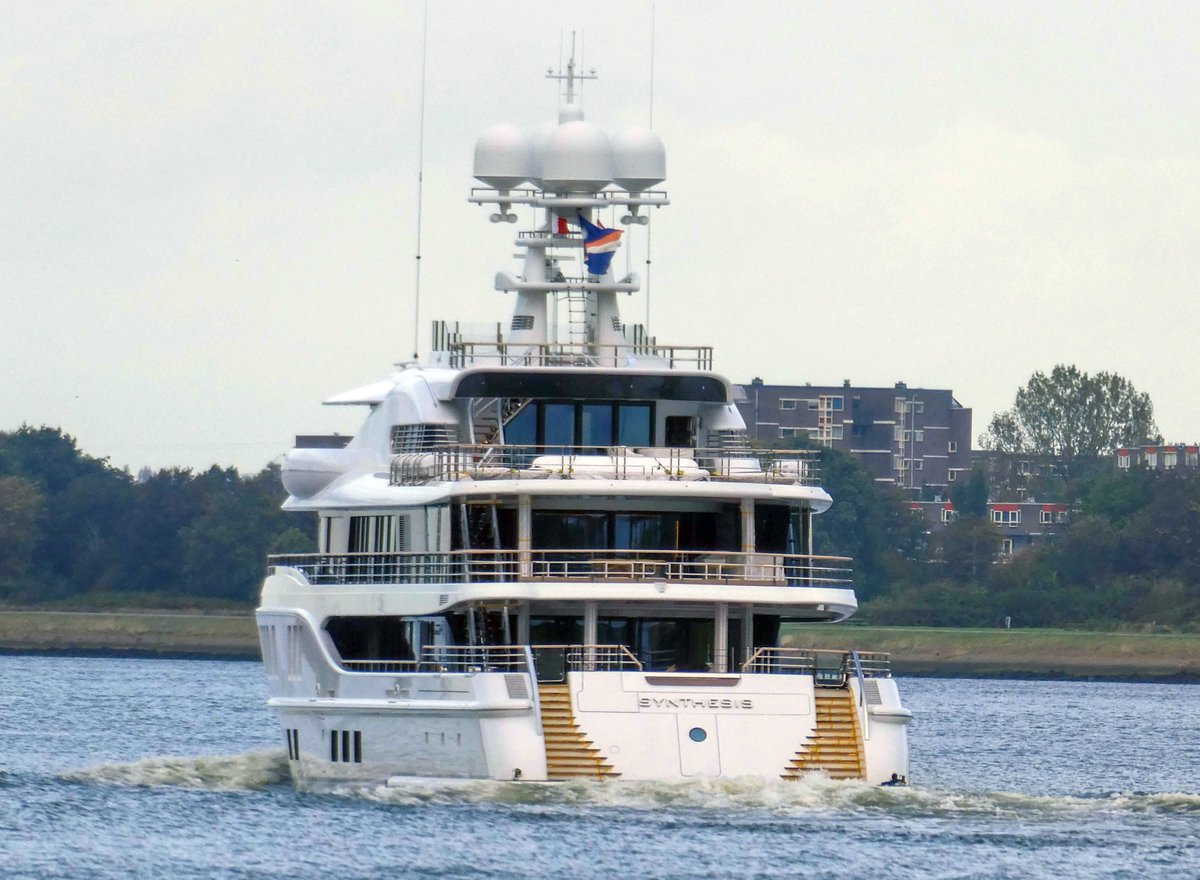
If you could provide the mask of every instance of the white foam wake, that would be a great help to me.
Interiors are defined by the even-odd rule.
[[[957,792],[920,787],[886,788],[855,781],[835,781],[819,773],[795,781],[769,780],[748,777],[670,781],[574,781],[547,783],[393,777],[388,784],[315,783],[309,790],[397,805],[434,805],[505,804],[544,807],[711,810],[727,812],[764,811],[785,815],[835,811],[871,811],[907,816],[987,816],[1021,818],[1033,816],[1158,813],[1200,815],[1200,794],[1177,792],[1160,793],[1106,792],[1071,795],[1034,795],[1011,792]],[[123,764],[106,764],[60,775],[70,781],[148,786],[172,786],[225,791],[253,791],[290,781],[285,751],[270,750],[230,756],[156,757]]]
[[[1188,793],[1103,793],[1069,796],[1031,795],[1009,792],[954,792],[920,788],[887,788],[856,781],[838,781],[817,773],[796,781],[733,778],[646,782],[618,780],[545,783],[428,780],[394,778],[388,786],[333,786],[333,793],[398,804],[455,804],[478,803],[605,807],[654,810],[669,809],[694,809],[730,812],[763,810],[784,815],[834,811],[873,811],[912,816],[981,815],[1023,817],[1072,813],[1200,813],[1200,795]]]
[[[284,750],[268,750],[227,756],[169,757],[156,757],[123,764],[103,764],[90,768],[61,774],[60,778],[70,781],[121,784],[141,786],[171,786],[226,791],[251,791],[288,781],[290,775]]]

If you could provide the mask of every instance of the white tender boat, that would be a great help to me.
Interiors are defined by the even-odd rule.
[[[437,324],[429,362],[405,365],[386,380],[327,400],[371,408],[361,430],[346,445],[300,441],[284,462],[285,508],[319,515],[318,553],[271,557],[257,615],[271,702],[283,728],[294,782],[386,782],[401,776],[532,781],[616,777],[635,780],[738,776],[797,779],[810,771],[880,783],[908,775],[907,722],[885,655],[781,647],[781,623],[843,620],[857,609],[847,559],[813,555],[813,518],[831,506],[810,453],[751,448],[728,381],[711,371],[711,348],[665,346],[619,320],[617,294],[639,289],[636,274],[617,279],[608,264],[620,235],[602,219],[639,229],[649,208],[666,206],[664,146],[649,130],[627,130],[610,137],[586,120],[574,96],[579,75],[570,62],[558,124],[530,138],[514,126],[495,126],[477,143],[473,202],[497,206],[491,220],[515,222],[514,205],[530,212],[535,227],[516,236],[525,261],[519,274],[499,273],[496,288],[517,295],[511,328],[475,337],[457,325]]]

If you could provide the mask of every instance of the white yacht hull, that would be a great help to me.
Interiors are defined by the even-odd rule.
[[[847,678],[840,687],[821,687],[814,675],[782,673],[679,673],[599,669],[566,672],[561,681],[537,683],[533,672],[476,670],[437,672],[346,672],[327,660],[297,617],[274,612],[259,614],[263,638],[295,638],[298,646],[264,644],[272,695],[270,703],[284,729],[294,782],[302,788],[331,783],[385,784],[394,777],[539,781],[571,779],[681,780],[706,777],[796,778],[809,771],[877,783],[908,774],[906,727],[909,717],[892,678]]]

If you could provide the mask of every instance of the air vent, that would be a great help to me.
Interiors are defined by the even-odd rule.
[[[744,429],[709,431],[708,436],[707,446],[711,448],[720,449],[729,451],[750,452],[751,448],[747,433]]]
[[[529,315],[514,315],[511,324],[511,330],[515,331],[530,330],[534,329],[534,317]]]
[[[512,699],[529,699],[529,692],[527,684],[527,676],[523,674],[504,674],[505,682],[509,698]]]
[[[879,689],[879,683],[874,679],[864,679],[866,701],[868,705],[881,705],[882,701]]]
[[[299,734],[299,730],[294,728],[289,728],[285,730],[289,760],[295,761],[300,759]]]
[[[361,731],[353,730],[330,730],[330,761],[336,763],[362,763],[363,743]]]
[[[454,445],[458,442],[456,425],[438,424],[409,424],[407,425],[393,425],[391,432],[391,453],[397,454],[430,452],[442,447]]]

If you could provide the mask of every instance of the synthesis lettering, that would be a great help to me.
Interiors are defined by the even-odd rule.
[[[723,698],[657,697],[641,696],[639,700],[639,707],[649,709],[703,709],[716,710],[720,709],[733,710],[749,710],[753,708],[753,700],[746,698]]]

